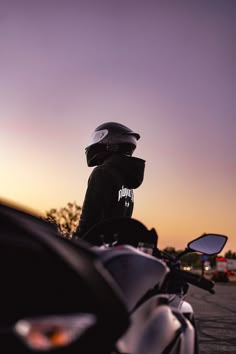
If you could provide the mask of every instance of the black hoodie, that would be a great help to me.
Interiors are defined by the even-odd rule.
[[[90,175],[80,218],[80,222],[74,237],[81,237],[93,226],[102,220],[114,217],[131,217],[132,215],[134,202],[134,194],[133,190],[139,187],[142,183],[144,177],[145,161],[139,158],[118,154],[113,154],[106,159],[102,165],[95,167]]]

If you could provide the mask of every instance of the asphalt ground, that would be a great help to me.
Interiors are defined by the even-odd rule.
[[[211,294],[194,286],[190,286],[186,299],[192,306],[194,310],[196,323],[197,324],[200,350],[200,354],[220,354],[227,353],[236,354],[236,282],[231,282],[227,283],[215,283],[215,294]]]

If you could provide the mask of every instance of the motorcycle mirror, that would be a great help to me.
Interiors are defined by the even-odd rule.
[[[228,237],[224,235],[218,234],[205,234],[188,243],[188,250],[203,253],[207,255],[212,255],[217,254],[222,250],[226,243],[228,239]]]

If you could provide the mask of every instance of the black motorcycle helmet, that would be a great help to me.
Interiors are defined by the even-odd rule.
[[[90,137],[88,145],[85,150],[87,161],[88,166],[90,167],[99,165],[103,163],[104,159],[112,153],[117,152],[125,154],[131,156],[136,147],[137,141],[140,137],[140,135],[134,132],[126,126],[119,123],[113,122],[107,122],[97,127]]]

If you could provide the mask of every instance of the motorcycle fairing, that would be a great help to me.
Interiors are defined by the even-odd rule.
[[[141,305],[131,316],[131,324],[128,330],[122,338],[117,343],[117,347],[121,353],[130,353],[141,354],[145,353],[152,354],[194,354],[194,330],[192,325],[178,310],[172,309],[167,305],[163,303],[163,295],[157,295]]]
[[[165,278],[169,271],[169,269],[164,262],[133,247],[134,246],[124,245],[125,246],[120,246],[103,250],[96,250],[100,256],[100,259],[104,266],[109,272],[120,288],[124,295],[128,310],[132,311],[145,295],[152,290],[158,291],[163,283]]]

